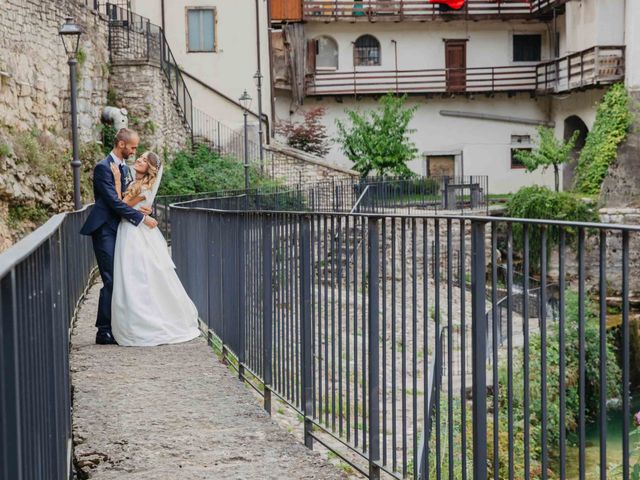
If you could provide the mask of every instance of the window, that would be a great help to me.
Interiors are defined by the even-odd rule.
[[[216,13],[215,9],[209,8],[187,8],[188,26],[188,52],[214,52],[216,49],[216,37],[215,33]]]
[[[513,61],[518,62],[537,62],[541,60],[542,34],[519,34],[517,35],[513,35]]]
[[[315,39],[316,61],[316,69],[325,69],[338,70],[338,46],[335,40],[329,37],[320,37]]]
[[[517,158],[516,154],[520,151],[529,151],[529,152],[533,149],[529,148],[520,148],[512,147],[511,150],[511,169],[522,169],[526,168],[524,164]]]
[[[381,64],[380,49],[380,43],[376,38],[370,35],[363,35],[356,40],[354,47],[354,66],[378,66]]]
[[[517,152],[522,151],[531,151],[531,135],[519,135],[511,135],[511,169],[524,169],[525,165],[517,158]]]

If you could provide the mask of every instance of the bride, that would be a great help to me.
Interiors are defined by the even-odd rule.
[[[166,242],[158,229],[150,229],[144,225],[136,226],[123,220],[118,227],[115,250],[112,305],[112,334],[120,346],[152,346],[190,341],[199,336],[197,309],[185,291],[175,271],[175,266],[169,254]],[[123,197],[120,188],[120,170],[112,164],[112,168],[119,197],[132,208],[151,207],[161,182],[162,170],[159,157],[154,152],[146,152],[134,163],[135,180],[130,184]]]

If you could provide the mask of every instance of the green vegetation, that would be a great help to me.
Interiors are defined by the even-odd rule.
[[[11,149],[9,146],[9,145],[3,143],[1,144],[0,145],[0,157],[8,157],[11,153]]]
[[[9,210],[8,223],[11,228],[18,228],[20,224],[26,221],[41,224],[45,222],[50,215],[50,211],[46,208],[41,206],[16,205],[9,205]]]
[[[514,218],[542,219],[583,222],[596,221],[598,216],[593,207],[571,193],[565,192],[555,192],[545,187],[535,185],[528,187],[524,187],[511,197],[507,204],[507,216]],[[531,272],[538,272],[540,268],[541,240],[543,228],[537,225],[532,225],[529,229]],[[522,250],[524,241],[522,224],[513,224],[513,231],[514,244],[517,250]],[[547,251],[559,243],[559,228],[549,228],[547,238]],[[575,229],[565,228],[568,243],[574,241],[576,237]]]
[[[609,167],[616,158],[618,146],[625,140],[633,119],[630,109],[631,99],[623,84],[617,84],[612,86],[603,98],[597,109],[596,120],[592,129],[587,136],[586,143],[580,155],[576,171],[576,178],[575,187],[576,191],[589,194],[598,194]]]
[[[221,156],[204,146],[200,146],[194,151],[187,149],[177,152],[171,162],[167,164],[159,192],[162,195],[180,195],[229,190],[239,190],[244,188],[244,170],[243,165],[233,158]],[[252,166],[250,170],[250,184],[252,188],[263,188],[267,190],[279,184],[261,175],[258,169]]]
[[[579,298],[577,293],[567,291],[566,296],[565,354],[566,430],[571,442],[571,436],[577,434],[580,398],[579,393]],[[546,392],[547,396],[547,444],[550,461],[550,478],[557,478],[559,474],[558,458],[560,433],[560,372],[559,323],[549,322],[546,343],[547,354],[545,363],[547,378]],[[588,422],[596,421],[599,410],[599,384],[600,338],[598,308],[589,298],[585,303],[585,339],[586,379],[585,414]],[[531,336],[528,362],[529,366],[530,432],[531,458],[536,462],[541,459],[542,420],[541,413],[542,409],[541,394],[542,390],[541,373],[542,358],[540,333]],[[514,430],[517,444],[524,441],[524,350],[519,350],[515,360],[513,382],[513,396]],[[606,350],[607,386],[606,398],[620,398],[621,371],[616,358],[614,337],[608,335]],[[507,370],[505,364],[499,371],[500,432],[505,435],[508,430],[508,419],[504,413],[508,409],[507,382]],[[500,478],[506,478],[508,465],[506,450],[499,455]],[[540,467],[532,462],[531,476],[540,474]],[[515,445],[516,450],[524,451],[523,445]],[[521,475],[524,467],[520,466]]]
[[[364,114],[351,110],[346,111],[348,123],[337,120],[338,134],[338,139],[345,154],[354,164],[354,169],[364,177],[373,172],[380,176],[411,177],[413,173],[406,164],[415,158],[418,151],[414,143],[410,140],[409,135],[416,131],[409,128],[409,124],[418,106],[405,108],[406,96],[398,97],[390,93],[380,99],[378,109]]]
[[[575,146],[579,133],[578,131],[574,132],[570,139],[566,141],[556,139],[554,131],[550,128],[542,126],[538,128],[539,143],[537,147],[531,151],[521,150],[516,153],[516,157],[522,162],[528,172],[533,172],[541,168],[544,172],[548,167],[553,167],[555,180],[555,191],[558,192],[560,188],[560,179],[559,170],[560,166],[568,161],[571,153]]]

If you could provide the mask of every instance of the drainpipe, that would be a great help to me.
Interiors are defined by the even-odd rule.
[[[166,35],[165,26],[165,0],[160,0],[161,2],[161,23],[162,29],[165,35]]]
[[[267,135],[267,144],[270,144],[270,138],[275,132],[275,124],[276,120],[275,113],[275,89],[273,80],[274,76],[273,61],[272,31],[271,0],[267,0],[268,35],[269,70],[270,98],[270,110],[271,114],[270,117],[272,120],[269,124],[269,135]]]
[[[260,164],[261,169],[264,169],[264,151],[263,128],[262,94],[262,83],[261,60],[261,50],[260,27],[260,14],[259,7],[260,0],[255,0],[256,20],[256,32],[257,54],[257,71],[255,76],[257,84],[258,102],[258,113],[259,121],[258,128],[259,142]]]

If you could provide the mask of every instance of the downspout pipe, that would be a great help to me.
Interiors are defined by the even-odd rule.
[[[166,36],[165,21],[165,0],[160,0],[161,2],[161,23],[162,29]]]
[[[256,34],[257,56],[257,71],[255,77],[257,83],[258,105],[258,115],[259,119],[258,126],[260,164],[261,168],[264,168],[264,139],[263,124],[262,117],[263,119],[262,100],[262,73],[261,50],[260,8],[260,0],[255,0],[256,22]]]

